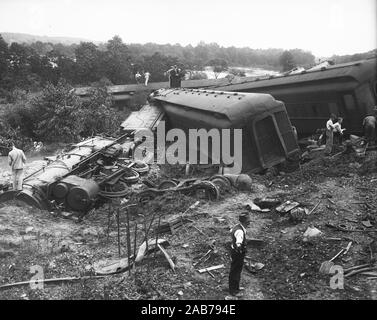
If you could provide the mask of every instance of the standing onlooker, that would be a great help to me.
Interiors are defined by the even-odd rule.
[[[167,71],[166,72],[167,76],[168,74],[169,80],[169,87],[171,88],[175,87],[175,73],[174,66],[170,66],[172,67]]]
[[[137,84],[141,83],[140,82],[141,77],[142,77],[140,73],[139,74],[139,70],[135,75],[135,79]]]
[[[178,68],[177,65],[173,65],[166,73],[168,74],[169,78],[169,84],[170,88],[177,88],[181,87],[181,80],[182,76],[181,69]]]
[[[325,154],[327,155],[331,154],[333,146],[333,133],[335,128],[334,126],[334,122],[337,118],[336,115],[332,114],[331,114],[329,119],[326,124],[326,141]]]
[[[150,77],[150,73],[148,71],[144,73],[145,82],[145,86],[149,85],[148,84],[149,78]]]
[[[17,190],[21,191],[22,190],[23,180],[23,171],[24,165],[26,162],[26,158],[24,152],[16,147],[14,143],[12,143],[12,149],[9,153],[8,156],[8,160],[9,166],[11,166],[13,178],[13,190]]]
[[[364,118],[363,123],[364,134],[366,139],[369,144],[370,145],[374,145],[376,140],[376,121],[377,123],[376,114],[377,112],[375,112],[375,115],[370,115]]]
[[[241,273],[243,268],[244,260],[246,252],[246,229],[250,223],[250,217],[248,212],[244,212],[240,214],[239,219],[240,223],[235,226],[231,229],[231,264],[229,276],[229,291],[231,295],[236,296],[240,296],[243,294],[239,292],[245,288],[240,287],[240,283]]]

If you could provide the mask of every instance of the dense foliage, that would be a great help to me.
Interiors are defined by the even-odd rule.
[[[18,97],[14,103],[5,105],[2,109],[1,114],[0,129],[1,145],[6,146],[12,140],[25,148],[33,141],[54,142],[74,142],[86,137],[98,134],[115,134],[126,115],[111,108],[112,102],[112,98],[107,92],[106,87],[94,87],[91,92],[87,101],[81,101],[73,92],[73,88],[64,81],[59,81],[57,85],[47,84],[41,92],[33,96],[27,95]]]

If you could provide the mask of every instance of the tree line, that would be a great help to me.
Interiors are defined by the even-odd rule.
[[[0,96],[4,96],[8,92],[15,88],[26,88],[32,91],[42,87],[49,82],[56,85],[60,79],[64,79],[73,86],[85,86],[101,81],[107,84],[124,84],[135,83],[134,75],[138,72],[147,71],[151,73],[150,81],[167,81],[165,73],[172,65],[176,65],[183,70],[201,70],[215,60],[225,61],[227,66],[248,67],[260,67],[273,70],[280,70],[284,68],[279,57],[285,52],[281,49],[259,49],[228,47],[222,47],[215,43],[208,43],[201,42],[196,46],[189,45],[185,46],[168,44],[162,45],[152,43],[142,44],[125,44],[119,36],[115,36],[106,42],[98,45],[91,42],[85,42],[69,45],[46,43],[38,41],[30,44],[13,42],[9,44],[0,36]],[[295,62],[300,65],[309,65],[314,63],[314,57],[311,53],[298,49],[289,50]]]

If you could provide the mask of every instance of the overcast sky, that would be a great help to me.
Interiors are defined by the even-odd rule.
[[[377,47],[377,11],[376,0],[14,0],[0,0],[0,32],[16,32],[40,35],[77,37],[101,41],[106,41],[117,34],[127,43],[143,43],[147,42],[196,45],[199,41],[216,42],[220,45],[225,46],[260,48],[299,48],[310,51],[317,56],[329,56],[333,54],[349,54],[371,50]]]

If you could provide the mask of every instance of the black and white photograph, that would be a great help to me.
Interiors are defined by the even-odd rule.
[[[376,0],[84,0],[0,0],[0,300],[117,300],[135,303],[135,320],[148,316],[174,319],[180,316],[237,316],[244,301],[271,300],[377,300],[377,4]]]

